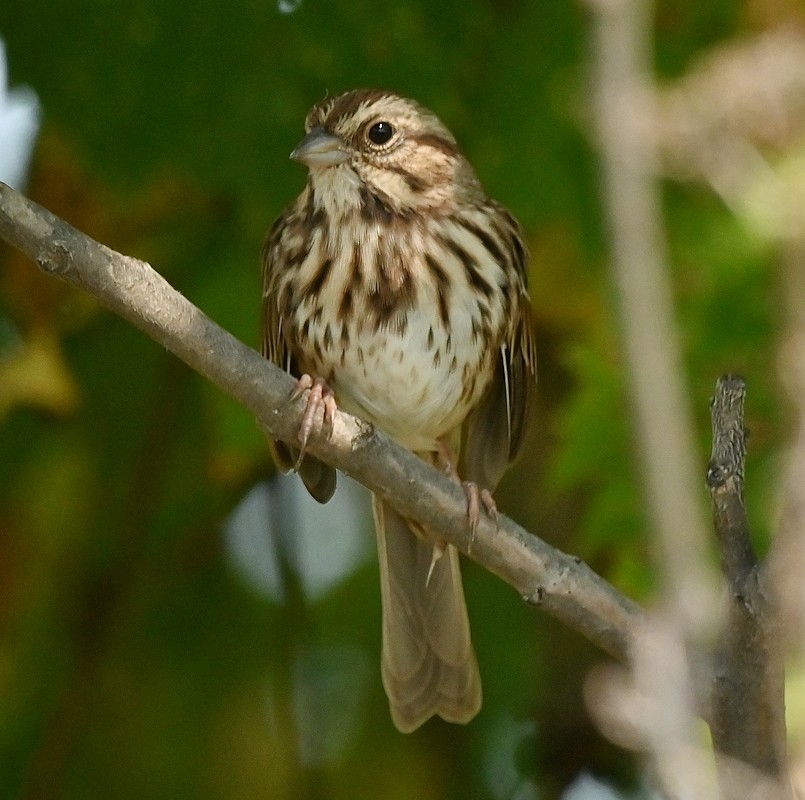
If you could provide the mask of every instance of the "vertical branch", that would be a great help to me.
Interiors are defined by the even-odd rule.
[[[782,249],[783,281],[783,296],[786,301],[787,322],[779,359],[779,372],[791,405],[793,427],[795,432],[790,445],[783,485],[779,525],[762,573],[769,586],[773,587],[775,604],[780,630],[778,647],[785,648],[793,673],[802,672],[805,661],[805,518],[805,304],[805,235],[801,234],[785,242]],[[805,764],[805,749],[801,744],[791,753],[792,773],[797,796],[805,796],[805,784],[803,768]]]
[[[656,155],[648,127],[655,89],[650,75],[652,4],[641,0],[592,0],[597,13],[596,27],[597,117],[603,164],[605,204],[611,232],[613,274],[619,294],[623,340],[628,369],[641,467],[645,480],[646,501],[659,543],[668,598],[687,626],[699,626],[712,583],[707,573],[705,552],[706,526],[699,503],[692,419],[682,377],[680,350],[675,329],[655,165]]]
[[[706,554],[707,528],[700,504],[692,419],[683,379],[682,360],[674,321],[672,293],[668,272],[654,142],[649,129],[655,91],[651,73],[652,4],[646,0],[589,0],[595,11],[596,116],[602,157],[604,202],[610,230],[612,271],[620,305],[621,328],[647,509],[658,546],[665,602],[633,645],[632,691],[647,712],[635,725],[642,746],[648,751],[659,788],[670,797],[708,797],[708,779],[697,752],[694,719],[694,693],[688,654],[689,645],[702,639],[715,606]]]
[[[722,567],[728,588],[727,612],[715,659],[710,706],[710,726],[716,753],[723,796],[729,800],[757,796],[783,798],[791,796],[787,784],[786,731],[784,715],[784,682],[779,631],[752,545],[744,501],[745,432],[744,423],[745,382],[739,376],[726,376],[719,379],[711,406],[713,435],[712,456],[706,473],[714,509],[714,522],[720,550]]]
[[[721,552],[722,568],[730,588],[734,588],[748,573],[757,567],[757,560],[752,547],[744,502],[744,482],[746,443],[744,416],[745,382],[741,377],[728,375],[718,379],[715,395],[711,401],[712,443],[711,459],[708,465],[706,479],[714,506],[715,528]]]
[[[805,643],[805,516],[805,307],[802,300],[805,295],[805,242],[801,236],[785,244],[783,255],[783,294],[787,301],[787,327],[780,354],[780,374],[792,406],[793,422],[797,432],[790,449],[783,493],[779,529],[768,558],[768,571],[779,599],[787,643],[801,654]]]

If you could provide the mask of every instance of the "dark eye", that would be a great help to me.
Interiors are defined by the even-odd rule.
[[[389,123],[384,121],[380,121],[373,124],[368,130],[367,134],[368,138],[373,144],[382,145],[388,143],[394,134],[394,127]]]

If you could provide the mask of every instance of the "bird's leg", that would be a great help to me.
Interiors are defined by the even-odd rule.
[[[290,397],[291,401],[298,400],[307,390],[309,392],[298,435],[301,446],[296,468],[301,464],[309,437],[316,425],[317,416],[319,409],[323,409],[322,425],[327,427],[326,434],[329,438],[333,430],[335,415],[338,409],[333,391],[322,377],[313,378],[305,372],[298,380],[297,385]]]
[[[437,458],[446,474],[462,486],[467,499],[467,513],[471,534],[471,544],[474,539],[480,519],[482,505],[489,517],[497,523],[497,507],[491,492],[488,488],[480,488],[476,482],[460,479],[449,445],[440,439],[437,449]]]

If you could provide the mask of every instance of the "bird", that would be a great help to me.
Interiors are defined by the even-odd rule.
[[[306,187],[269,229],[262,250],[262,355],[298,379],[295,397],[308,396],[297,443],[272,442],[273,456],[280,470],[296,470],[314,499],[325,503],[336,489],[336,471],[304,451],[315,425],[331,425],[338,408],[375,424],[396,442],[463,484],[468,498],[468,524],[473,528],[483,513],[497,515],[492,492],[522,446],[536,389],[536,359],[528,284],[529,255],[519,223],[503,205],[488,197],[453,135],[435,114],[415,101],[389,90],[359,89],[324,98],[307,113],[304,137],[289,157],[307,167]],[[436,714],[450,723],[468,723],[482,705],[481,679],[469,625],[457,551],[396,511],[386,500],[372,496],[379,559],[382,615],[381,673],[393,723],[401,732],[410,733]]]

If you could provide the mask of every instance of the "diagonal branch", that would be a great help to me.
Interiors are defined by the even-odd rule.
[[[472,539],[467,524],[465,495],[457,485],[367,423],[338,412],[331,437],[312,435],[307,451],[352,476],[388,501],[396,510],[415,519],[514,587],[527,602],[537,605],[622,662],[628,662],[631,639],[642,617],[641,610],[580,560],[557,550],[501,515],[498,526],[484,517]],[[83,289],[155,340],[252,412],[263,429],[273,437],[295,443],[305,401],[288,401],[295,383],[291,377],[229,334],[180,294],[146,263],[120,254],[96,242],[6,185],[0,183],[0,237],[35,260],[42,270]]]

